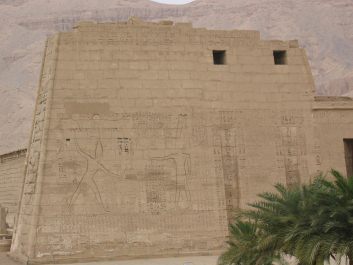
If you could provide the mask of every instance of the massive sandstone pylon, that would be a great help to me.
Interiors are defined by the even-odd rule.
[[[35,263],[105,259],[110,258],[139,258],[218,254],[224,248],[228,224],[235,209],[243,207],[260,192],[270,188],[274,182],[283,182],[290,186],[304,181],[321,168],[320,141],[325,142],[326,133],[314,136],[314,114],[328,108],[325,102],[314,103],[314,84],[305,53],[295,41],[263,41],[257,31],[215,31],[192,28],[190,24],[169,22],[149,23],[132,19],[125,23],[80,23],[73,32],[59,33],[48,40],[44,58],[27,160],[26,172],[15,234],[11,251],[12,256]],[[320,124],[326,122],[325,116],[315,114]],[[335,157],[340,161],[345,159],[343,154]],[[338,170],[345,162],[338,162]],[[342,131],[353,131],[345,126]],[[329,160],[324,157],[325,167]]]

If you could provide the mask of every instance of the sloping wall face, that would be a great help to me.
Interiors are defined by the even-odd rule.
[[[31,261],[89,260],[113,257],[125,258],[205,254],[217,253],[223,249],[228,225],[233,211],[256,198],[256,194],[270,188],[276,181],[290,185],[306,181],[305,177],[319,170],[314,159],[319,155],[315,149],[311,110],[313,84],[305,53],[293,42],[261,41],[257,31],[210,31],[203,29],[194,29],[188,24],[174,24],[167,22],[153,24],[131,20],[127,23],[115,24],[81,23],[74,32],[60,34],[56,37],[58,47],[54,79],[46,109],[47,126],[41,127],[35,123],[34,130],[41,129],[45,140],[41,142],[41,151],[33,187],[27,180],[25,188],[33,188],[34,203],[23,201],[20,215],[31,215],[31,229],[28,242],[21,226],[25,219],[20,219],[13,252],[19,248]],[[274,65],[273,50],[287,52],[285,65]],[[44,76],[48,66],[44,65]]]
[[[36,103],[30,140],[24,171],[25,173],[22,192],[20,199],[20,206],[17,220],[15,226],[16,226],[12,244],[11,251],[17,259],[25,260],[34,255],[35,247],[35,240],[38,228],[37,226],[41,209],[40,204],[42,193],[42,185],[43,170],[46,153],[46,144],[48,136],[49,122],[49,113],[54,81],[55,69],[57,58],[57,53],[58,37],[53,37],[48,39],[44,55],[40,80]]]
[[[315,129],[319,145],[318,145],[320,156],[316,159],[321,168],[323,173],[327,173],[331,168],[338,170],[343,174],[353,175],[353,103],[352,99],[336,98],[316,101],[313,106],[313,110],[315,121]]]
[[[24,175],[24,166],[25,162],[26,150],[21,150],[14,152],[0,156],[0,202],[1,206],[7,208],[7,222],[9,226],[13,228],[15,216],[18,211],[18,204],[21,193]]]

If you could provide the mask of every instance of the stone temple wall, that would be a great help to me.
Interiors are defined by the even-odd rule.
[[[24,172],[24,168],[26,153],[26,149],[17,151],[2,155],[0,155],[0,206],[7,208],[7,222],[10,227],[13,227],[14,223],[15,217],[18,211],[18,204],[22,189],[23,180]]]
[[[35,108],[31,135],[27,153],[26,161],[24,170],[25,174],[23,182],[23,187],[22,194],[20,198],[20,206],[13,239],[12,248],[16,250],[17,257],[20,259],[33,255],[35,242],[34,239],[37,233],[37,227],[40,209],[41,193],[43,170],[46,152],[46,145],[48,134],[50,104],[54,83],[55,66],[57,59],[57,51],[58,37],[55,36],[48,39],[44,55]]]
[[[27,163],[25,181],[17,227],[11,250],[13,256],[33,263],[89,260],[113,258],[123,259],[217,254],[224,249],[228,224],[235,210],[254,200],[258,193],[271,189],[274,183],[280,182],[292,185],[307,181],[321,169],[321,150],[316,139],[312,108],[314,100],[314,84],[305,53],[295,41],[263,41],[257,31],[217,31],[192,28],[190,24],[174,24],[170,22],[146,23],[133,19],[125,23],[80,23],[73,32],[57,34],[48,41],[43,67]],[[285,64],[275,65],[273,51],[286,52]],[[214,64],[213,53],[224,54],[220,64]]]
[[[315,102],[313,106],[313,111],[315,123],[315,129],[317,137],[317,145],[321,156],[317,158],[317,162],[324,173],[326,173],[332,168],[340,171],[341,173],[353,176],[353,106],[353,100],[349,98],[320,97]]]

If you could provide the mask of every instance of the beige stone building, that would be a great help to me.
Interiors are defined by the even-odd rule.
[[[20,150],[5,154],[0,155],[0,208],[3,208],[6,212],[6,224],[12,228],[14,226],[15,218],[18,212],[19,202],[19,196],[20,198],[24,174],[24,167],[26,154],[26,150]],[[5,232],[1,231],[3,230],[0,225],[0,234]],[[0,218],[0,222],[1,224],[1,216]]]
[[[29,148],[27,154],[23,188],[16,188],[16,194],[22,191],[11,252],[12,256],[31,263],[66,262],[92,260],[176,257],[217,255],[224,249],[228,225],[234,210],[256,199],[258,193],[271,189],[274,183],[280,182],[292,185],[308,181],[320,171],[326,172],[332,167],[353,175],[352,151],[353,147],[353,101],[348,98],[315,97],[315,88],[307,57],[296,41],[270,41],[260,39],[258,31],[219,31],[193,28],[190,24],[165,21],[152,23],[131,19],[124,23],[81,23],[71,32],[57,34],[48,40],[44,57]],[[13,178],[0,175],[0,190]],[[5,194],[4,199],[16,206],[17,199],[7,199]]]

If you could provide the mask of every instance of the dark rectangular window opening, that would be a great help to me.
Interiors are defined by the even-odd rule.
[[[213,50],[213,60],[215,65],[225,65],[226,63],[226,51],[224,50]]]
[[[353,176],[353,139],[345,139],[343,140],[344,142],[345,160],[346,164],[347,176]]]
[[[275,50],[274,52],[273,50],[274,61],[275,65],[286,65],[287,63],[287,52],[284,50]]]

